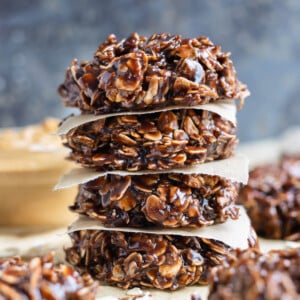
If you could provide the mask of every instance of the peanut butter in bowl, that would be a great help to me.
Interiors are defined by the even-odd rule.
[[[74,219],[74,215],[67,208],[72,202],[76,193],[76,189],[67,189],[59,191],[53,191],[54,186],[62,175],[72,167],[72,163],[66,160],[67,153],[61,144],[60,138],[53,134],[57,129],[59,121],[52,118],[47,118],[42,123],[28,126],[18,129],[3,129],[0,134],[0,226],[5,227],[24,227],[32,228],[36,227],[45,228],[64,226]]]

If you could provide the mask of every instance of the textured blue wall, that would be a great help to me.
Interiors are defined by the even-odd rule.
[[[90,1],[30,0],[0,0],[0,126],[19,126],[38,121],[48,115],[63,117],[71,111],[62,107],[56,92],[57,85],[64,79],[64,71],[74,57],[80,59],[90,59],[97,45],[111,32],[122,38],[135,30],[144,35],[165,31],[190,36],[208,35],[215,43],[222,45],[223,50],[232,52],[232,57],[241,80],[248,84],[252,94],[239,114],[239,137],[243,141],[275,135],[291,125],[300,125],[300,83],[300,1],[296,0],[283,1],[257,0],[248,1],[228,0],[199,1],[193,0],[153,0],[149,1],[133,0]]]

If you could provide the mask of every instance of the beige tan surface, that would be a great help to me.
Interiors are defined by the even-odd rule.
[[[0,131],[0,151],[7,150],[19,150],[42,151],[51,151],[61,149],[61,144],[60,139],[53,134],[58,128],[59,120],[54,118],[48,118],[44,119],[41,123],[26,126],[21,128],[5,128]]]
[[[67,206],[72,204],[76,193],[77,188],[61,191],[53,191],[53,187],[59,178],[73,166],[71,162],[64,160],[67,153],[64,149],[61,144],[60,138],[52,134],[58,128],[58,120],[52,119],[47,119],[40,124],[32,125],[24,128],[16,129],[4,129],[0,133],[0,226],[25,226],[30,231],[35,230],[34,226],[38,226],[38,228],[65,226],[74,219],[74,215],[68,211]]]

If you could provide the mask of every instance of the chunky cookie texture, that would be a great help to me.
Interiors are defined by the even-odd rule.
[[[225,53],[206,37],[186,38],[166,33],[154,34],[149,39],[135,33],[125,39],[119,40],[113,35],[97,48],[93,60],[80,62],[75,59],[67,70],[65,80],[58,89],[64,105],[81,109],[81,122],[87,114],[89,118],[96,116],[93,121],[76,125],[63,136],[65,146],[70,149],[69,158],[84,167],[103,172],[101,177],[81,184],[76,198],[71,210],[102,222],[100,231],[92,227],[78,227],[75,231],[70,227],[71,246],[65,249],[67,261],[81,272],[86,273],[106,284],[123,288],[142,287],[175,290],[189,285],[206,283],[209,270],[222,262],[233,249],[222,242],[210,238],[173,235],[174,228],[206,226],[239,218],[239,210],[234,204],[237,197],[237,184],[223,178],[201,174],[184,175],[176,173],[178,168],[188,168],[195,165],[228,158],[233,155],[237,140],[235,123],[216,113],[221,111],[233,121],[232,115],[225,114],[228,103],[234,111],[233,99],[240,100],[241,105],[249,93],[246,86],[238,80],[229,53]],[[257,236],[253,229],[246,228],[246,237],[238,236],[239,245],[257,247]],[[146,230],[151,227],[160,230],[167,227],[166,234],[154,234]],[[228,236],[235,230],[226,228]],[[120,170],[127,171],[126,175],[118,174]],[[108,176],[106,171],[118,171]],[[236,243],[226,239],[231,246]],[[222,240],[224,235],[215,235]],[[198,105],[215,104],[204,107]]]
[[[81,272],[87,272],[97,279],[111,285],[115,285],[122,288],[139,287],[153,287],[159,289],[166,289],[175,290],[182,287],[195,284],[203,284],[207,283],[207,276],[208,270],[214,266],[219,265],[232,250],[228,245],[216,240],[196,237],[187,237],[175,235],[158,235],[146,233],[138,233],[114,231],[84,230],[80,230],[69,233],[72,241],[72,246],[66,249],[66,260]],[[252,231],[249,235],[248,242],[250,247],[257,247],[256,233]]]
[[[234,205],[238,192],[238,184],[217,176],[202,175],[198,174],[188,175],[170,173],[165,174],[130,176],[107,175],[81,185],[76,199],[74,205],[70,207],[73,212],[84,214],[101,221],[105,226],[114,227],[122,226],[145,227],[153,226],[174,227],[198,227],[210,225],[217,223],[225,222],[228,218],[237,219],[239,214],[239,209]]]
[[[54,253],[50,253],[41,258],[39,257],[32,258],[29,262],[24,262],[20,257],[6,258],[0,258],[0,299],[18,300],[33,299],[58,300],[94,300],[96,295],[96,291],[98,284],[87,274],[80,276],[78,272],[66,265],[56,265],[53,260],[54,256]]]
[[[237,251],[231,254],[224,260],[220,266],[213,268],[209,276],[209,293],[208,300],[212,300],[249,299],[253,300],[264,299],[268,300],[287,299],[296,300],[300,298],[300,248],[272,251],[266,254],[262,254],[256,250],[251,249],[243,251]]]
[[[295,155],[291,156],[283,156],[278,164],[271,164],[255,168],[250,174],[248,185],[242,189],[238,202],[246,207],[248,213],[252,221],[253,226],[259,235],[269,238],[281,239],[300,240],[300,155]]]
[[[197,105],[224,99],[238,99],[242,101],[249,93],[246,86],[237,79],[236,72],[228,53],[224,53],[219,46],[212,43],[207,37],[190,38],[183,38],[179,35],[171,35],[167,33],[153,34],[149,39],[134,33],[127,38],[119,40],[114,35],[110,35],[106,41],[98,47],[92,60],[78,63],[77,59],[73,61],[71,67],[67,69],[65,80],[60,86],[58,90],[63,101],[66,106],[77,107],[82,110],[98,114],[132,110],[134,111],[167,107],[171,105]]]
[[[67,133],[65,145],[71,149],[70,159],[79,162],[85,167],[95,168],[99,170],[125,170],[129,171],[146,170],[161,170],[197,164],[230,157],[233,153],[237,141],[235,125],[214,113],[203,110],[187,109],[162,112],[143,115],[115,116],[88,123],[75,128]]]

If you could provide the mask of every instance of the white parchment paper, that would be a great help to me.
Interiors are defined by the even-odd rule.
[[[110,228],[105,227],[98,221],[85,216],[80,216],[69,228],[68,232],[79,231],[77,230],[87,229],[113,231],[133,232],[134,233],[139,232],[160,235],[170,235],[193,236],[210,239],[214,239],[222,242],[234,248],[244,249],[248,248],[248,239],[250,232],[250,221],[243,207],[239,206],[240,216],[237,220],[228,219],[225,223],[212,225],[213,226],[206,226],[199,228],[176,228],[172,229],[166,228],[152,229],[120,227]]]
[[[126,171],[112,171],[102,172],[96,171],[92,169],[86,168],[77,168],[73,169],[62,177],[61,178],[54,188],[56,190],[70,187],[90,181],[107,174],[114,174],[123,176],[132,175],[157,174],[164,173],[171,173],[194,174],[201,174],[214,175],[226,178],[231,180],[235,182],[240,182],[246,184],[248,180],[248,158],[242,154],[238,154],[231,157],[227,159],[214,161],[182,168],[177,168],[168,170],[150,171],[150,170],[130,172]]]
[[[233,100],[224,100],[216,103],[211,103],[194,106],[171,106],[161,109],[154,110],[150,111],[126,112],[114,113],[102,115],[87,114],[83,114],[71,117],[65,120],[60,126],[57,132],[58,135],[63,135],[69,132],[70,130],[83,124],[110,117],[116,116],[131,115],[136,115],[149,114],[158,112],[174,110],[183,109],[188,109],[205,110],[213,112],[232,122],[234,124],[236,124],[236,106]]]

